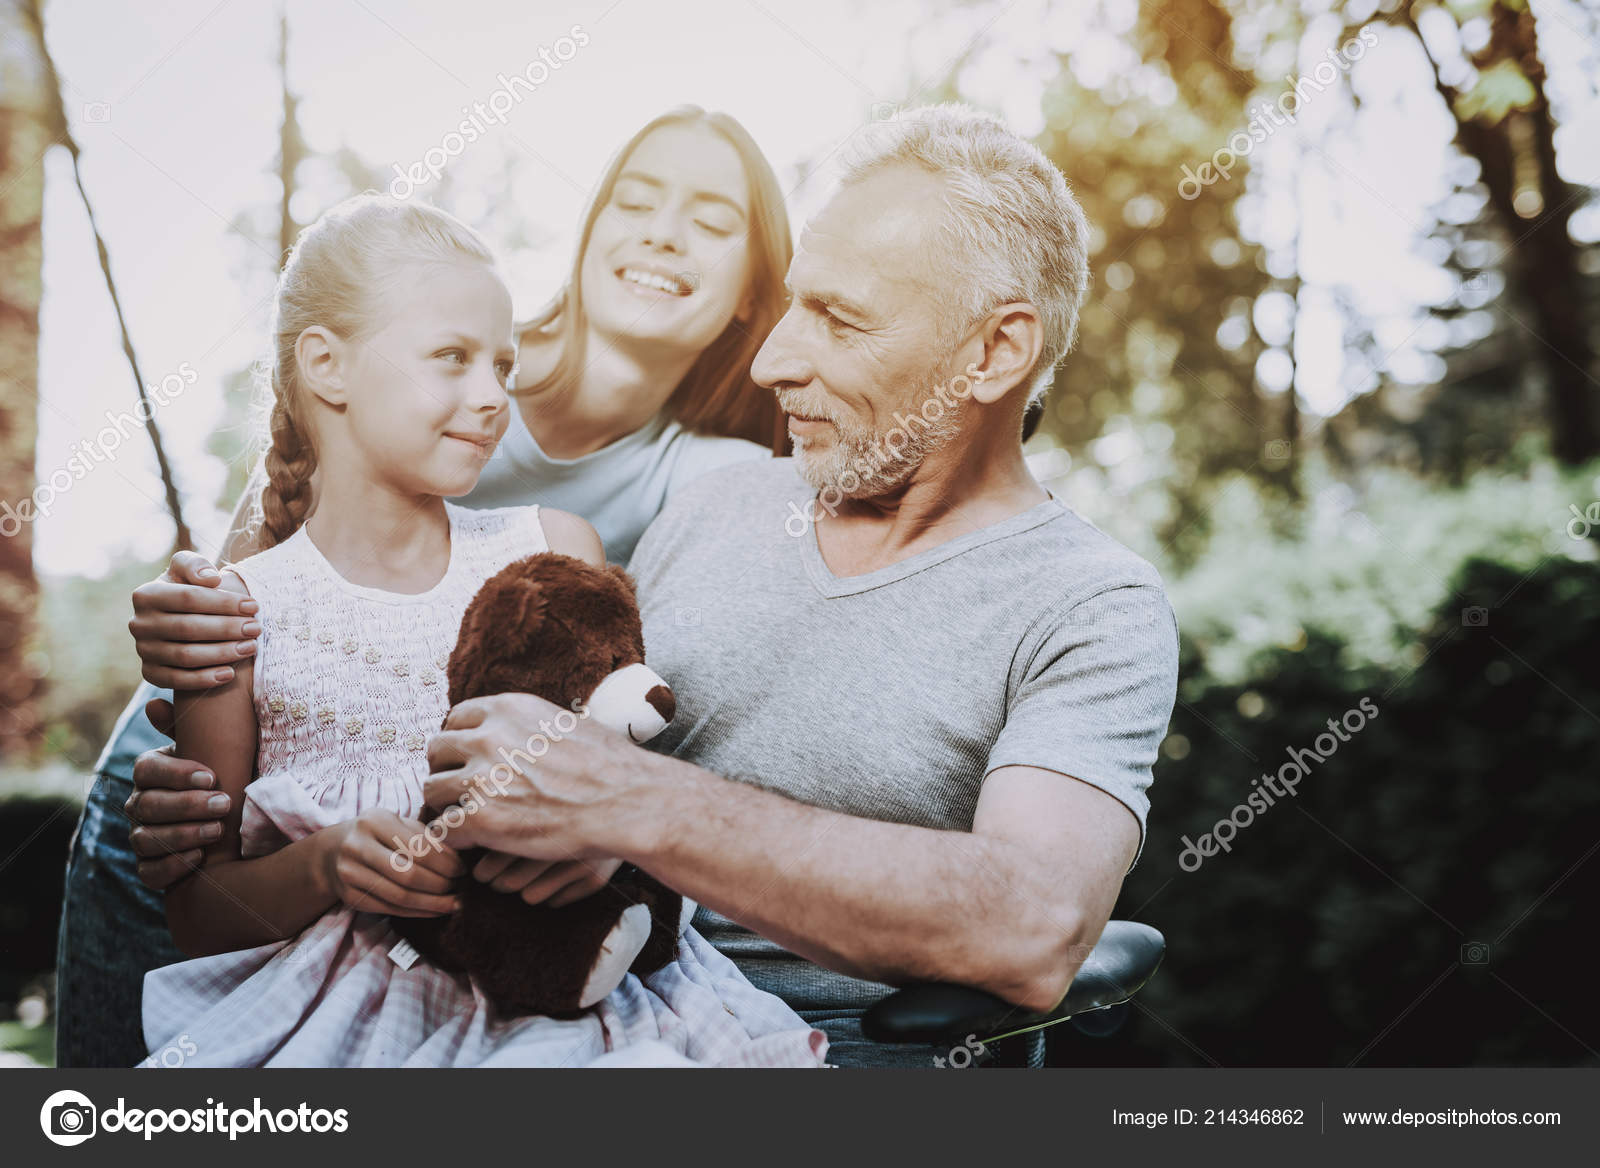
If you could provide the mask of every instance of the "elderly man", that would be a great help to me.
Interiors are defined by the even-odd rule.
[[[552,862],[582,858],[600,881],[626,860],[700,902],[696,925],[752,979],[829,1033],[834,1063],[932,1065],[932,1051],[878,1046],[860,1036],[860,1012],[896,983],[927,978],[976,985],[1028,1009],[1053,1007],[1102,929],[1142,840],[1152,765],[1172,708],[1177,662],[1176,628],[1156,571],[1052,498],[1028,473],[1021,449],[1022,419],[1072,342],[1087,281],[1085,217],[1042,153],[992,120],[951,106],[916,111],[862,133],[835,195],[802,232],[788,279],[793,300],[751,370],[787,412],[796,456],[714,471],[678,494],[644,535],[634,557],[651,665],[675,687],[677,719],[648,749],[582,721],[450,834],[451,844],[494,849],[475,875],[534,894]],[[429,746],[428,803],[445,807],[552,721],[558,708],[528,695],[502,694],[459,704]]]

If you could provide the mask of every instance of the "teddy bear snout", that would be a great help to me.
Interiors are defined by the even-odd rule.
[[[634,663],[612,672],[596,688],[587,703],[588,717],[642,745],[664,730],[675,711],[675,699],[663,679],[642,663]]]
[[[665,684],[653,686],[646,694],[646,700],[657,712],[664,723],[670,724],[676,713],[676,702],[673,693]]]

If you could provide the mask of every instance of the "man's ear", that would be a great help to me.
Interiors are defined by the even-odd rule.
[[[514,577],[492,582],[486,586],[490,590],[474,598],[463,623],[463,633],[474,645],[485,646],[498,641],[508,641],[519,647],[528,645],[543,626],[546,612],[546,598],[543,586],[524,578]]]
[[[976,370],[969,368],[966,373],[973,375],[972,396],[979,402],[991,404],[1019,385],[1026,385],[1043,349],[1043,327],[1037,309],[1030,303],[1022,301],[999,306],[993,311],[982,332],[984,352]]]
[[[344,405],[347,399],[343,365],[348,356],[346,343],[324,326],[316,325],[303,330],[295,343],[295,354],[300,380],[307,390],[330,405]]]

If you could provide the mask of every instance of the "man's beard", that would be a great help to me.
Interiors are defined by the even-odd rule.
[[[924,382],[888,411],[887,425],[882,431],[838,420],[830,414],[810,412],[802,402],[793,398],[784,400],[785,411],[796,410],[804,416],[823,417],[835,426],[835,440],[823,450],[808,450],[808,439],[796,435],[793,440],[797,467],[803,479],[818,491],[844,498],[874,498],[903,487],[930,456],[950,443],[959,432],[962,402],[950,402],[935,395],[942,382],[931,372]],[[931,417],[922,413],[922,407],[931,399],[935,401]],[[894,420],[896,413],[906,421],[904,425]]]

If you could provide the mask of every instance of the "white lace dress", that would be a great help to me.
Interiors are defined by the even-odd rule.
[[[295,939],[178,963],[149,972],[144,983],[143,1026],[150,1053],[143,1066],[437,1066],[688,1065],[821,1066],[827,1040],[773,995],[760,991],[693,929],[684,929],[677,959],[643,982],[630,973],[611,995],[578,1020],[500,1016],[471,982],[418,961],[407,970],[388,955],[398,939],[385,916],[341,907],[329,911]],[[398,594],[352,584],[333,569],[303,528],[283,543],[231,566],[260,603],[261,632],[254,667],[254,699],[259,729],[257,777],[245,791],[240,847],[245,857],[260,855],[377,806],[414,819],[422,807],[426,743],[449,709],[445,669],[466,606],[485,580],[517,558],[548,549],[536,506],[473,510],[447,502],[452,554],[445,576],[424,594]]]

